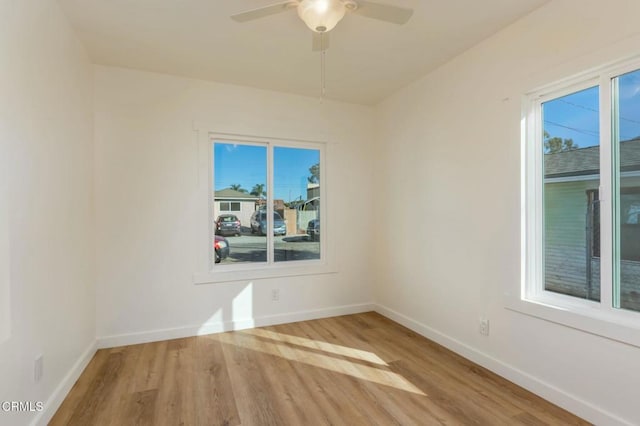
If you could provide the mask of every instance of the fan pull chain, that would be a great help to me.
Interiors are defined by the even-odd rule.
[[[320,33],[321,60],[320,67],[321,65],[320,76],[321,89],[320,94],[320,101],[323,102],[324,100],[326,89],[326,51],[325,44],[324,33]]]

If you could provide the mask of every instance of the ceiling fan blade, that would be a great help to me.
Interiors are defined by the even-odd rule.
[[[406,23],[411,17],[413,13],[413,9],[404,8],[396,6],[363,0],[357,0],[357,4],[358,6],[354,13],[367,17],[401,25]]]
[[[297,7],[298,2],[294,1],[283,1],[278,3],[263,7],[231,15],[232,19],[238,22],[244,22],[261,18],[289,10],[290,8]]]
[[[322,51],[327,50],[330,46],[330,33],[326,32],[322,33],[312,32],[312,51]]]

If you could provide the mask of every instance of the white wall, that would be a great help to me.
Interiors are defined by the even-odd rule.
[[[10,337],[0,344],[0,401],[44,401],[47,408],[60,394],[57,390],[78,360],[89,350],[95,341],[95,319],[93,214],[92,195],[93,190],[92,107],[92,68],[82,48],[67,24],[56,1],[47,0],[0,0],[0,137],[8,187],[4,201],[9,203],[9,213],[1,229],[9,228],[10,267]],[[37,413],[8,414],[0,411],[0,424],[20,425],[33,421]],[[33,362],[38,353],[44,356],[44,376],[38,384],[33,382]]]
[[[368,308],[373,280],[380,310],[426,333],[601,425],[618,419],[640,424],[640,415],[635,407],[640,379],[640,349],[505,310],[502,292],[519,278],[519,145],[520,95],[536,86],[638,50],[637,19],[640,8],[638,1],[556,0],[403,90],[375,109],[244,88],[100,66],[93,67],[95,101],[92,106],[92,69],[53,0],[0,0],[0,153],[8,157],[9,191],[0,200],[8,203],[11,327],[8,340],[0,342],[0,400],[50,400],[63,396],[75,363],[91,352],[96,333],[104,344],[177,336],[256,322],[275,322]],[[331,141],[328,152],[331,210],[340,213],[329,234],[339,263],[335,274],[196,285],[191,280],[196,267],[197,145],[192,127],[195,120],[221,132]],[[412,206],[400,220],[381,242],[378,234],[388,219],[389,206]],[[40,384],[32,383],[33,358],[41,352],[45,357],[45,376]],[[17,416],[0,414],[0,424],[25,424],[34,413]],[[476,330],[480,315],[491,319],[491,337],[481,337]],[[270,289],[280,287],[280,302],[270,302]],[[0,242],[0,262],[9,259]]]
[[[369,308],[373,257],[370,246],[373,224],[369,213],[373,208],[372,167],[373,112],[371,108],[335,103],[321,104],[315,99],[137,71],[97,66],[95,70],[95,99],[97,246],[97,334],[103,346],[218,330],[232,325],[249,326],[254,319],[261,323],[285,321],[301,317],[291,314],[303,312],[312,315],[344,312]],[[218,132],[274,137],[329,140],[327,167],[330,189],[328,204],[339,214],[329,234],[335,248],[338,261],[338,272],[334,274],[195,285],[191,276],[197,269],[197,235],[207,229],[199,229],[196,220],[201,202],[198,198],[198,153],[194,121]],[[271,302],[271,288],[280,288],[280,302]]]
[[[601,425],[621,421],[640,424],[637,397],[640,393],[640,349],[506,310],[503,292],[520,279],[520,120],[522,94],[539,86],[628,54],[640,54],[637,19],[640,14],[640,1],[563,0],[553,1],[384,101],[378,109],[380,149],[378,153],[379,185],[386,206],[414,205],[404,220],[395,222],[395,250],[377,252],[387,260],[378,264],[376,294],[381,310],[550,398]],[[491,335],[485,338],[478,333],[478,317],[485,316],[491,320]],[[386,209],[379,209],[378,223],[385,221]]]
[[[8,165],[10,164],[8,156],[9,152],[7,140],[6,142],[3,137],[0,141],[0,345],[9,338],[11,331],[11,313],[9,269],[10,271],[9,228],[8,178],[9,180]],[[4,134],[4,129],[0,128],[0,134]]]

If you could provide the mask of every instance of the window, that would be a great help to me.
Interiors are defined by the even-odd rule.
[[[638,221],[640,213],[640,193],[637,189],[640,185],[640,95],[638,91],[640,84],[640,69],[613,77],[611,82],[612,96],[612,121],[613,191],[614,210],[613,249],[614,274],[613,287],[613,306],[617,308],[640,311],[640,226]]]
[[[596,196],[599,185],[599,87],[592,87],[544,101],[540,105],[544,178],[543,192],[544,290],[599,301],[600,286],[593,273],[596,258],[591,241],[593,234],[599,234],[599,223],[593,220],[593,212],[598,203]]]
[[[525,245],[523,261],[524,270],[521,300],[593,317],[606,318],[610,321],[629,320],[640,330],[640,237],[640,64],[602,68],[584,78],[578,78],[540,90],[528,96],[524,145],[524,215]]]
[[[220,211],[223,212],[227,212],[231,211],[236,212],[241,211],[241,206],[240,202],[222,202],[221,200],[220,205]]]
[[[317,144],[303,143],[276,143],[269,141],[241,141],[213,138],[211,145],[212,192],[214,196],[211,222],[215,223],[210,258],[212,270],[235,270],[253,265],[272,266],[292,261],[317,261],[321,259],[321,249],[320,204],[322,188],[321,180],[323,164],[321,160],[322,147]],[[237,220],[225,222],[220,215],[224,212],[233,212]],[[227,201],[215,200],[230,195],[243,201]],[[317,209],[304,209],[313,198]]]

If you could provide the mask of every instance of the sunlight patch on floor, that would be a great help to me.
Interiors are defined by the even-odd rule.
[[[392,387],[396,389],[424,396],[427,395],[400,375],[388,370],[387,366],[374,367],[334,357],[335,352],[329,352],[333,355],[324,355],[313,351],[291,347],[283,343],[269,342],[252,332],[257,330],[248,330],[241,332],[226,333],[215,335],[215,339],[223,343],[234,345],[244,348],[302,363],[379,384]],[[307,339],[308,348],[321,351],[326,342]],[[341,347],[343,352],[348,352],[346,347]],[[364,352],[355,349],[355,353]]]
[[[279,333],[263,329],[253,329],[243,331],[243,333],[247,333],[262,337],[306,347],[320,350],[338,355],[349,357],[385,366],[389,365],[375,354],[370,352],[329,343],[296,336]]]

